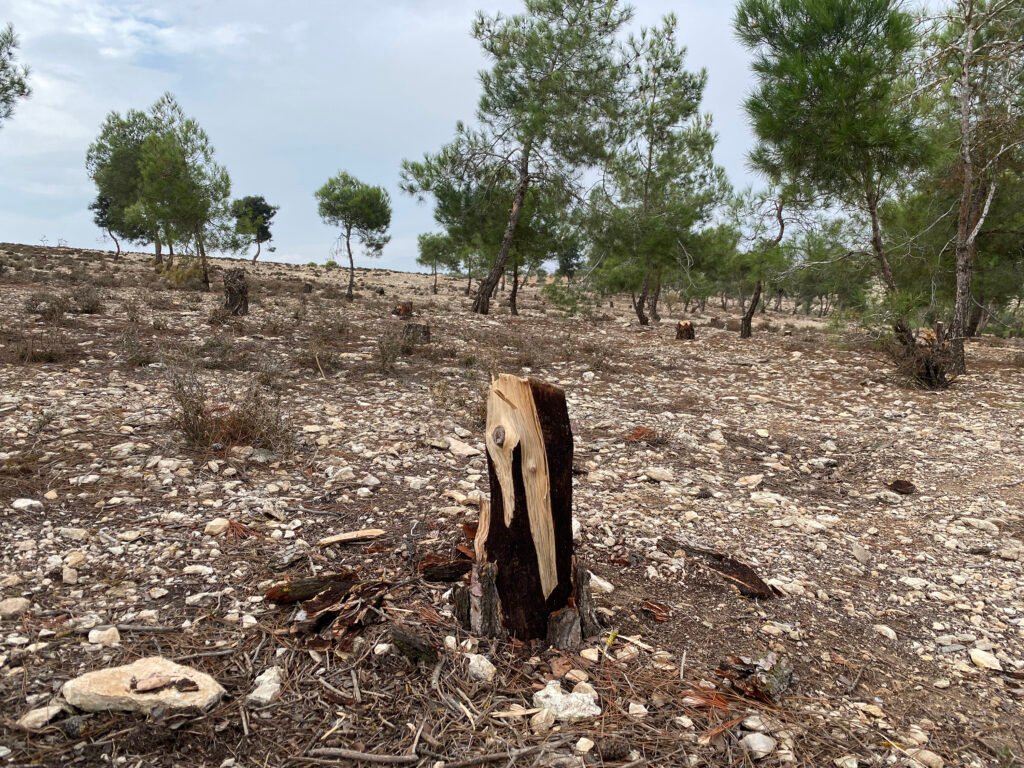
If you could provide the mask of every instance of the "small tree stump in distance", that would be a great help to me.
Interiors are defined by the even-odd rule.
[[[402,301],[392,310],[391,314],[403,319],[408,319],[412,317],[413,313],[413,305],[412,301]]]
[[[560,648],[578,649],[582,635],[594,632],[591,596],[581,594],[589,587],[574,568],[572,529],[572,437],[564,390],[537,380],[503,374],[493,381],[488,395],[486,437],[491,499],[481,503],[480,520],[475,539],[476,559],[469,591],[471,630],[483,636],[500,636],[504,633],[522,641],[548,640]],[[587,606],[591,614],[581,623],[580,606]]]
[[[695,331],[691,321],[678,321],[676,328],[676,340],[695,340]]]
[[[230,311],[232,316],[239,316],[248,314],[248,288],[245,270],[241,268],[233,268],[225,271],[223,277],[225,300],[224,308]]]

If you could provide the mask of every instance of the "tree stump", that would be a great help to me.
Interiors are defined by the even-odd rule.
[[[248,288],[245,270],[241,268],[233,268],[225,271],[223,279],[225,299],[224,308],[230,311],[232,316],[239,316],[248,314]]]
[[[676,328],[676,340],[695,340],[695,331],[691,321],[678,321]]]
[[[480,521],[475,539],[476,561],[469,590],[469,629],[480,635],[496,637],[507,635],[522,641],[545,640],[559,648],[577,649],[582,638],[598,632],[589,592],[588,572],[574,565],[572,532],[572,469],[573,443],[564,390],[540,381],[503,374],[492,383],[488,396],[486,438],[491,499],[481,503]]]
[[[392,310],[391,314],[403,319],[408,319],[412,317],[413,313],[413,305],[412,301],[402,301]]]

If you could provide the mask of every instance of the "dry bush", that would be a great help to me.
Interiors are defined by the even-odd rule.
[[[381,372],[387,374],[394,372],[399,357],[411,355],[415,349],[415,341],[404,332],[403,326],[391,325],[379,337],[377,343],[377,359]]]
[[[208,338],[195,348],[194,354],[200,361],[201,367],[212,370],[245,370],[249,363],[249,355],[248,351],[238,348],[232,335],[216,335]]]
[[[157,361],[157,357],[152,348],[143,341],[139,334],[137,326],[131,325],[126,328],[121,335],[120,340],[121,355],[123,360],[127,365],[139,367],[149,365]]]
[[[947,389],[955,381],[956,375],[952,373],[952,357],[948,348],[937,349],[932,346],[916,346],[909,349],[893,341],[890,346],[890,353],[896,365],[898,374],[911,385],[934,391]]]
[[[59,326],[64,324],[66,314],[71,307],[67,297],[46,291],[35,291],[27,298],[24,306],[26,313],[39,315],[46,323]]]
[[[198,258],[191,258],[179,257],[171,267],[165,267],[162,272],[163,277],[169,287],[174,289],[198,291],[206,288],[203,278],[202,264]]]
[[[714,316],[709,319],[708,324],[709,327],[719,329],[726,329],[726,321],[716,316]]]
[[[101,294],[94,285],[85,285],[76,291],[71,300],[73,303],[74,311],[80,314],[100,314],[104,311],[104,306]]]
[[[208,318],[208,324],[215,327],[224,325],[230,322],[232,316],[230,311],[221,306],[217,306],[212,309]]]
[[[72,357],[73,353],[62,336],[48,333],[44,335],[31,335],[15,337],[7,340],[0,354],[0,359],[7,363],[23,365],[38,364],[50,364],[63,362]]]
[[[122,306],[128,323],[137,324],[141,323],[142,311],[140,302],[134,297],[128,297],[123,301]]]
[[[171,374],[171,393],[177,409],[174,419],[175,424],[185,435],[188,441],[196,447],[209,448],[216,446],[248,446],[267,449],[282,453],[288,452],[292,446],[291,430],[283,416],[278,398],[267,393],[257,384],[250,385],[241,402],[223,412],[209,404],[207,389],[196,368],[181,368]]]

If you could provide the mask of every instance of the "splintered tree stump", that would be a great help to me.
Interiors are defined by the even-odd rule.
[[[677,323],[676,330],[676,340],[695,340],[695,331],[691,321],[681,321]]]
[[[483,501],[475,540],[476,560],[468,592],[470,629],[479,635],[497,637],[507,635],[522,641],[547,640],[558,648],[577,649],[583,637],[598,632],[585,570],[574,566],[572,530],[572,472],[573,442],[564,390],[540,381],[502,374],[492,384],[488,395],[486,437],[491,501]],[[466,601],[461,597],[456,599],[457,609]]]
[[[230,311],[232,316],[248,315],[248,288],[245,270],[240,268],[233,268],[225,271],[223,279],[225,299],[224,308]]]
[[[399,317],[403,319],[408,319],[412,317],[413,313],[413,305],[412,301],[402,301],[393,309],[391,314]]]

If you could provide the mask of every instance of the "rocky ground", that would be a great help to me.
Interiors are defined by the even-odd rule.
[[[0,763],[23,765],[226,766],[407,765],[718,766],[1008,766],[1021,764],[1024,715],[1024,346],[987,337],[969,346],[970,373],[939,394],[908,388],[855,332],[768,312],[748,342],[698,314],[696,342],[675,342],[672,322],[642,330],[619,299],[587,319],[563,317],[529,287],[520,317],[469,315],[461,282],[443,280],[435,297],[426,276],[360,270],[356,302],[342,299],[345,274],[296,266],[248,265],[253,310],[242,320],[218,312],[219,261],[213,293],[169,289],[142,257],[0,244]],[[607,631],[576,655],[492,643],[467,636],[451,617],[450,584],[424,581],[415,568],[425,554],[452,557],[488,484],[482,441],[484,390],[495,371],[535,375],[565,388],[574,427],[578,556],[593,570],[597,604]],[[264,593],[279,581],[349,571],[366,584],[386,582],[350,631],[309,632],[293,606],[270,603]],[[138,712],[93,712],[70,680],[151,657],[165,660],[125,676]],[[699,546],[743,560],[780,592],[774,600],[750,600],[682,549]],[[392,307],[407,299],[433,341],[402,351]],[[175,391],[193,400],[220,431],[197,444],[186,439]],[[550,682],[586,698],[600,713],[551,722]],[[779,685],[760,697],[727,673],[759,663]],[[428,638],[434,655],[411,660],[394,641],[395,625]],[[324,537],[363,528],[384,532],[368,540],[321,546]],[[907,496],[888,489],[896,479],[914,484]]]

